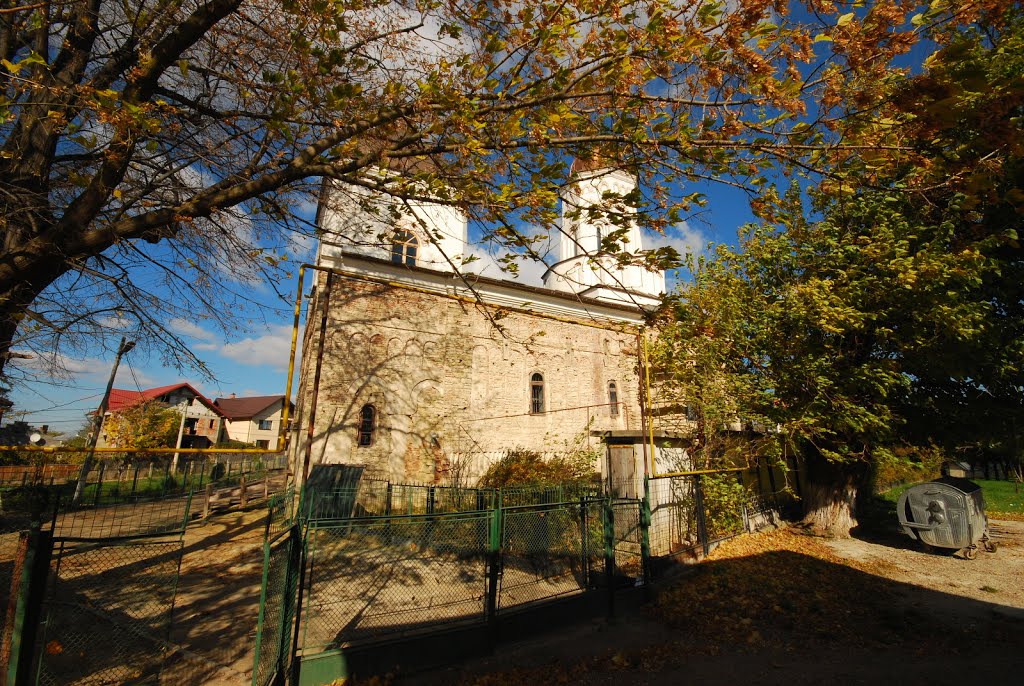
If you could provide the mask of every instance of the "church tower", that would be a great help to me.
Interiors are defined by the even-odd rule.
[[[543,278],[545,287],[597,299],[648,307],[656,306],[665,290],[664,271],[651,271],[638,264],[621,264],[613,253],[624,252],[639,256],[643,250],[641,228],[629,218],[636,211],[622,200],[637,187],[635,178],[625,171],[601,167],[600,162],[577,160],[573,167],[576,182],[562,197],[561,229],[557,249],[557,262],[546,271]],[[608,236],[627,228],[624,236],[613,246],[607,244]]]

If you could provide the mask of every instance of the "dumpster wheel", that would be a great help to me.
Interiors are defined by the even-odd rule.
[[[977,558],[978,549],[977,545],[972,545],[963,549],[964,556],[968,560],[973,560]]]

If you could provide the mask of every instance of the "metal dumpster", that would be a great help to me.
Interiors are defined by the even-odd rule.
[[[988,552],[994,552],[995,547],[989,539],[983,494],[980,486],[966,479],[947,476],[934,481],[915,485],[906,490],[897,501],[897,514],[903,530],[911,537],[922,542],[927,549],[950,554],[962,549],[967,559],[974,559],[980,543]]]

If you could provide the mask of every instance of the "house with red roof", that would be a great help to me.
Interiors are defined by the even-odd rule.
[[[220,441],[224,434],[225,416],[216,405],[188,383],[184,382],[143,390],[112,389],[109,397],[107,410],[100,429],[97,447],[109,447],[105,427],[110,416],[130,407],[146,402],[154,402],[164,407],[177,411],[182,418],[179,430],[180,441],[176,447],[187,448],[204,448]]]
[[[269,449],[276,448],[280,433],[285,399],[284,395],[237,397],[233,394],[229,397],[217,398],[214,402],[219,412],[224,416],[226,437],[230,440],[253,444],[260,448]]]

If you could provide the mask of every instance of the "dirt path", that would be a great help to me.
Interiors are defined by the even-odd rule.
[[[480,685],[558,683],[589,684],[769,684],[773,685],[898,683],[912,685],[1018,684],[1024,682],[1024,522],[992,522],[1001,547],[995,554],[980,553],[975,561],[919,551],[910,539],[890,534],[874,540],[826,540],[789,530],[740,537],[721,546],[700,564],[677,571],[673,578],[660,582],[656,603],[615,625],[599,622],[501,648],[496,655],[446,670],[394,679],[399,684],[469,684]]]
[[[990,611],[1024,620],[1024,521],[991,520],[990,532],[997,545],[996,553],[979,552],[975,560],[967,560],[960,551],[954,555],[928,553],[908,537],[887,537],[881,541],[851,539],[829,541],[829,547],[840,557],[869,569],[875,574],[911,586],[903,589],[906,601],[914,605],[921,604],[917,589],[928,589],[951,595],[950,601],[941,606],[942,612]],[[986,605],[951,602],[961,598],[973,599]],[[932,596],[937,601],[942,599]]]

